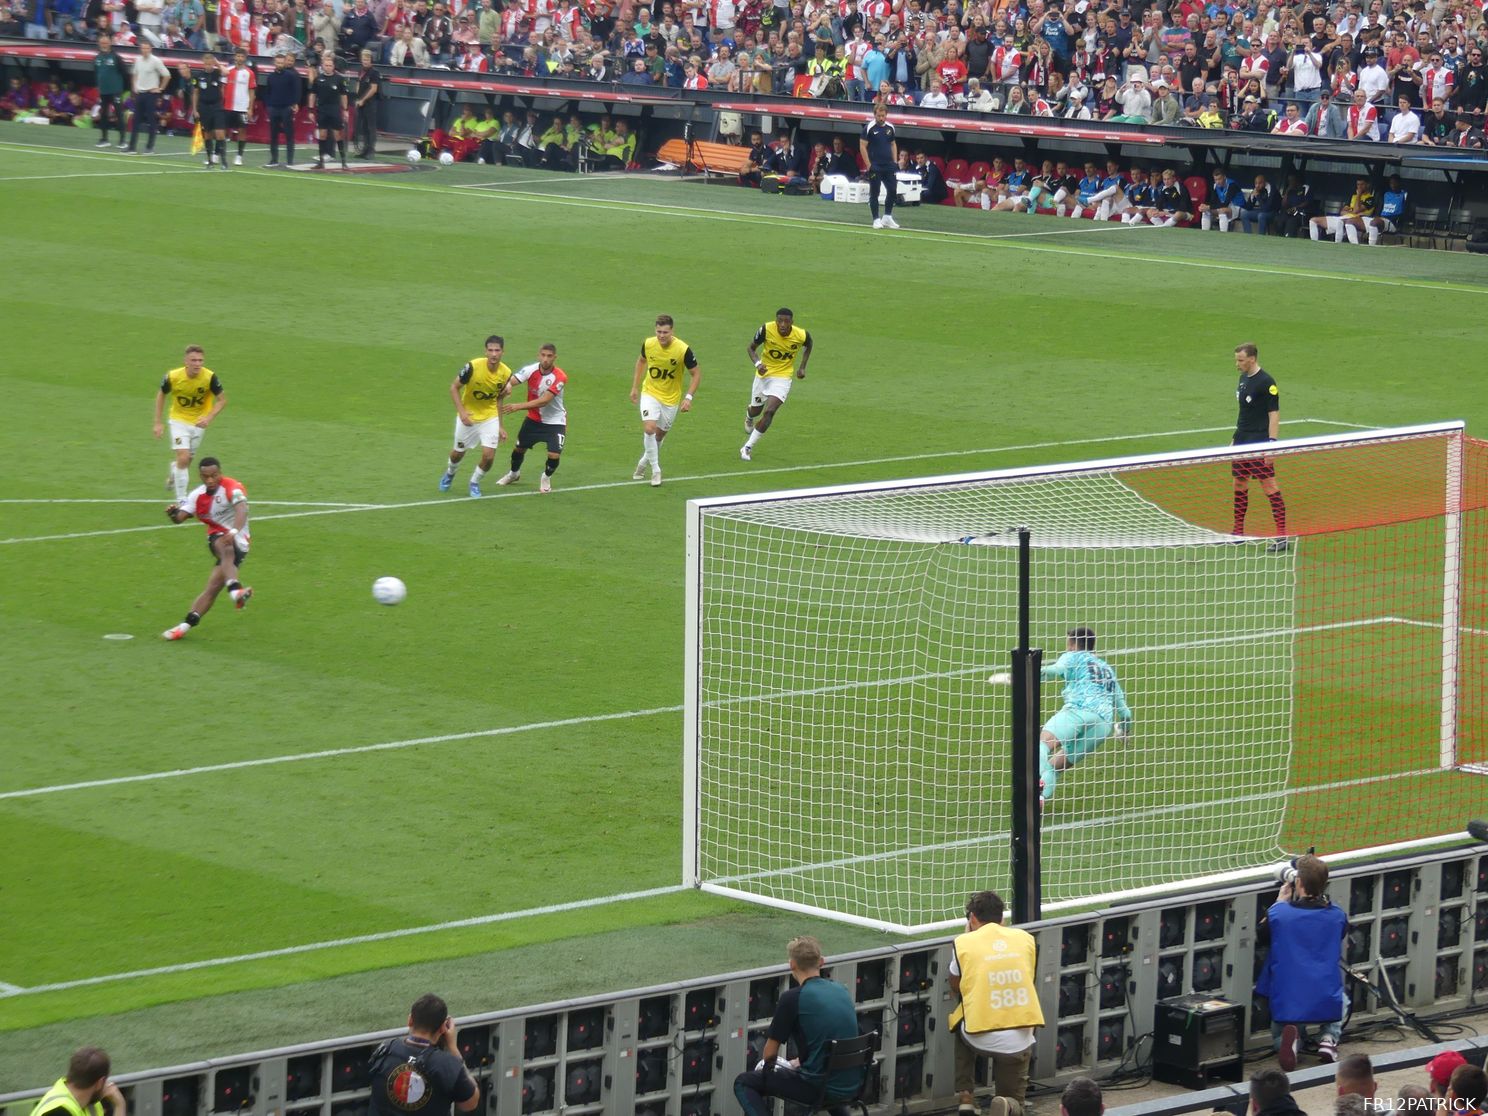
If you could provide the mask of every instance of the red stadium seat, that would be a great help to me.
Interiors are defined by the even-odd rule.
[[[969,171],[972,178],[989,176],[991,172],[991,168],[990,163],[983,161],[976,161],[970,165]]]
[[[1190,198],[1192,205],[1195,209],[1206,201],[1207,197],[1209,184],[1207,179],[1200,175],[1192,175],[1183,179],[1183,185]]]
[[[966,159],[956,158],[945,164],[944,174],[947,181],[960,184],[970,180],[970,168]]]
[[[946,162],[943,157],[936,155],[927,155],[927,161],[937,167],[941,172],[943,178],[946,170]]]

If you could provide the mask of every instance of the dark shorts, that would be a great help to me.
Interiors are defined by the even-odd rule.
[[[220,108],[202,108],[199,113],[201,125],[204,132],[212,132],[224,130],[228,127],[226,120],[228,114]]]
[[[245,125],[245,114],[240,112],[228,111],[224,111],[223,116],[224,122],[223,127],[226,129],[242,129]]]
[[[1231,466],[1232,477],[1237,480],[1265,480],[1275,478],[1275,468],[1273,460],[1269,458],[1251,458],[1232,461]]]
[[[221,565],[221,558],[218,554],[214,545],[215,541],[219,536],[213,535],[209,535],[207,539],[207,546],[214,559],[214,564]],[[234,547],[236,556],[236,564],[241,566],[248,555],[247,551],[240,550]]]
[[[316,125],[319,130],[339,131],[344,129],[345,120],[344,115],[339,109],[326,109],[316,108]]]
[[[545,443],[550,454],[557,455],[561,454],[565,439],[566,425],[558,424],[547,424],[533,420],[529,417],[524,419],[517,438],[517,448],[526,450],[540,443]]]

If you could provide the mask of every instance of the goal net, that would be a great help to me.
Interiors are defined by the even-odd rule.
[[[1017,631],[1017,529],[1030,530],[1032,641],[1053,664],[1071,626],[1091,627],[1135,714],[1132,735],[1107,740],[1063,773],[1042,823],[1045,909],[1249,874],[1302,847],[1334,854],[1440,839],[1488,808],[1488,781],[1467,774],[1488,762],[1484,693],[1488,619],[1488,447],[1449,424],[1280,442],[1266,448],[1285,504],[1287,546],[1277,547],[1273,504],[1252,478],[1244,537],[1233,536],[1232,464],[1246,455],[1231,448],[888,483],[689,502],[684,800],[684,880],[710,891],[902,932],[955,924],[968,892],[1009,883],[1012,694],[988,676],[1008,669]],[[1042,685],[1043,720],[1062,706],[1058,682]]]

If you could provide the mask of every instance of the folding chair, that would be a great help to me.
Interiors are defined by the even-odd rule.
[[[874,1031],[851,1039],[834,1040],[828,1043],[822,1089],[810,1108],[809,1113],[840,1107],[858,1109],[862,1116],[868,1116],[867,1102],[864,1098],[873,1080],[878,1065],[876,1055],[880,1047],[880,1032]],[[848,1097],[828,1097],[827,1086],[834,1074],[850,1070],[862,1070],[862,1076],[858,1089]]]

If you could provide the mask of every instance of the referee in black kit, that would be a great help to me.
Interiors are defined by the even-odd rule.
[[[1237,424],[1231,445],[1241,445],[1276,442],[1279,430],[1279,390],[1273,378],[1259,366],[1257,345],[1245,342],[1234,349],[1236,367],[1240,374],[1236,393],[1239,406]],[[1231,467],[1233,482],[1233,535],[1245,535],[1245,522],[1248,509],[1250,480],[1257,480],[1270,503],[1277,537],[1267,546],[1268,553],[1285,553],[1289,548],[1286,519],[1286,506],[1275,477],[1274,461],[1269,458],[1260,457],[1233,461]]]
[[[892,216],[897,182],[897,145],[893,126],[887,122],[887,104],[880,99],[874,104],[872,121],[865,124],[860,141],[860,153],[868,169],[869,201],[873,228],[901,228]],[[884,192],[884,216],[880,219],[878,196],[881,187]]]
[[[315,116],[319,146],[319,156],[315,165],[316,169],[324,169],[327,157],[338,153],[343,170],[347,168],[345,130],[345,119],[349,92],[345,80],[336,73],[334,56],[329,50],[322,55],[319,69],[316,73],[310,88],[310,107]]]
[[[224,109],[225,77],[214,54],[209,52],[202,55],[203,70],[192,80],[192,110],[202,131],[206,155],[205,166],[210,170],[215,160],[220,160],[221,169],[227,170],[226,147],[226,115]]]
[[[267,107],[270,149],[270,159],[266,167],[294,166],[295,118],[299,107],[304,98],[305,83],[293,63],[293,57],[285,52],[275,56],[275,64],[267,79],[264,100]],[[283,165],[279,160],[279,136],[282,131],[286,142],[286,160]]]

